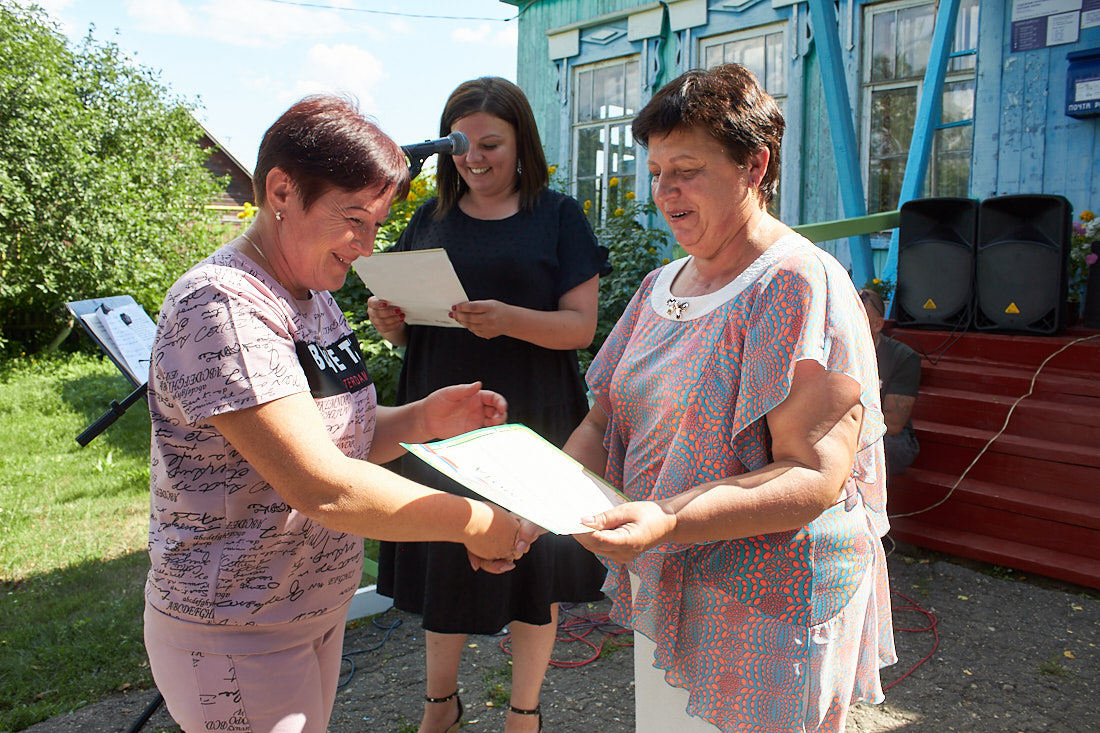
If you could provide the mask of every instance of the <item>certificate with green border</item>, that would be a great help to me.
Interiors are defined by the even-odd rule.
[[[410,453],[484,498],[556,534],[575,534],[593,531],[579,522],[582,517],[594,515],[628,501],[627,497],[532,430],[521,424],[507,424],[472,431],[456,437],[424,444],[402,444]]]

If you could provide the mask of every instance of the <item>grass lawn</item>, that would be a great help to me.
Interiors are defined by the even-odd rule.
[[[43,360],[21,359],[5,365],[0,373],[0,730],[17,730],[93,701],[114,690],[152,685],[141,635],[142,588],[148,563],[145,551],[148,516],[148,461],[149,419],[143,403],[138,403],[108,430],[82,449],[74,438],[108,408],[110,400],[126,397],[131,387],[110,362],[82,355]]]
[[[136,404],[112,426],[82,449],[74,438],[108,409],[111,399],[122,400],[131,388],[111,362],[79,354],[42,360],[25,357],[0,365],[0,731],[16,731],[95,701],[112,692],[153,686],[142,639],[143,585],[147,567],[149,417],[144,401]]]

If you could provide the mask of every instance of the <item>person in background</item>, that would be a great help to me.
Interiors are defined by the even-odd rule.
[[[398,389],[398,403],[420,399],[442,384],[474,378],[508,398],[510,420],[527,425],[560,447],[588,410],[575,352],[592,342],[597,322],[598,275],[607,260],[577,202],[548,188],[548,171],[532,111],[521,89],[502,78],[484,77],[461,84],[448,98],[440,122],[440,136],[462,131],[471,141],[467,154],[439,157],[437,197],[416,210],[395,251],[445,248],[470,300],[453,306],[454,328],[404,324],[401,309],[373,297],[367,302],[371,323],[391,343],[407,346]],[[393,597],[396,608],[422,614],[426,645],[427,691],[420,733],[457,730],[463,709],[457,696],[459,664],[467,633],[492,634],[507,625],[512,637],[513,666],[510,705],[504,728],[509,733],[541,729],[540,690],[556,637],[559,602],[599,601],[605,569],[570,537],[546,536],[539,539],[511,573],[491,576],[472,572],[460,545],[446,543],[384,544],[380,552],[379,592]],[[402,461],[400,473],[414,480],[466,496],[469,492],[411,457]]]
[[[291,733],[322,733],[327,729],[336,692],[348,606],[362,578],[363,536],[394,540],[442,540],[465,544],[472,564],[503,572],[518,555],[518,520],[495,506],[427,488],[378,466],[403,452],[399,441],[419,442],[504,422],[506,400],[474,383],[446,387],[399,408],[380,407],[357,342],[329,291],[341,287],[354,258],[371,254],[376,233],[395,198],[408,190],[408,171],[401,149],[345,99],[318,95],[295,103],[269,128],[261,142],[254,181],[259,213],[247,231],[186,272],[168,292],[158,318],[148,392],[151,421],[150,569],[145,590],[145,639],[153,678],[174,718],[187,733],[215,730]]]
[[[915,460],[919,453],[919,445],[911,420],[911,416],[918,394],[921,370],[919,355],[908,345],[882,334],[885,317],[885,309],[883,300],[879,293],[869,289],[864,289],[859,292],[875,344],[881,389],[880,394],[886,429],[884,440],[887,476],[903,473]]]
[[[769,215],[766,207],[776,189],[784,121],[776,104],[744,66],[731,64],[686,73],[660,89],[632,122],[633,136],[647,151],[653,199],[686,255],[648,274],[585,375],[596,402],[564,450],[635,500],[582,520],[596,531],[575,537],[605,561],[614,620],[634,630],[637,731],[689,733],[708,731],[843,731],[850,702],[883,700],[878,668],[895,661],[886,563],[880,539],[888,530],[878,383],[870,334],[852,281],[835,259]]]

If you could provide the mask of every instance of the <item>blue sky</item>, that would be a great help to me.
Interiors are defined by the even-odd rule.
[[[79,42],[93,25],[96,40],[115,42],[138,63],[161,72],[161,80],[175,95],[198,102],[197,117],[250,170],[263,132],[292,102],[309,93],[331,91],[350,93],[400,145],[437,137],[439,116],[448,94],[462,81],[487,74],[516,80],[516,20],[516,7],[493,0],[303,0],[299,3],[288,0],[36,0],[72,39]],[[464,16],[461,20],[412,16]]]

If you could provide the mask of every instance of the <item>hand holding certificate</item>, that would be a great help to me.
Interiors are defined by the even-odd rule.
[[[355,271],[374,295],[402,309],[406,315],[405,322],[412,325],[425,325],[462,328],[461,324],[448,316],[452,306],[469,300],[444,249],[436,248],[416,251],[375,253],[368,257],[359,257],[352,264]]]
[[[424,444],[401,444],[412,454],[486,499],[556,534],[576,534],[594,531],[580,522],[581,517],[598,514],[629,500],[617,490],[527,427],[516,423],[477,430],[445,440]]]

